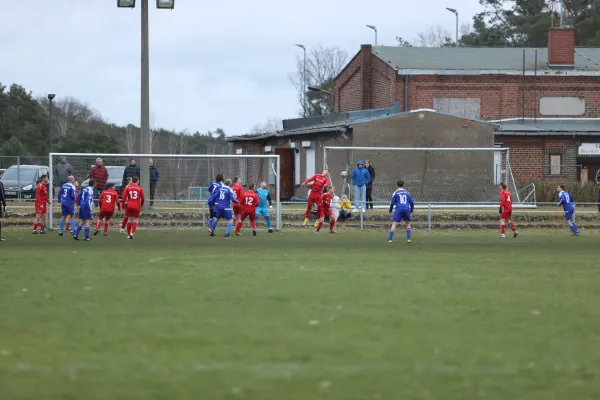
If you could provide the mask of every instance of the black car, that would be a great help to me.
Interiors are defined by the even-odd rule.
[[[49,175],[49,167],[37,165],[13,165],[5,171],[0,180],[3,184],[5,192],[6,199],[16,199],[35,200],[36,186],[40,183],[42,175]]]
[[[107,184],[111,183],[115,185],[115,191],[121,195],[123,190],[122,183],[123,175],[125,170],[125,166],[106,166],[108,173],[108,177]],[[87,179],[80,184],[82,188],[89,186],[89,179]]]

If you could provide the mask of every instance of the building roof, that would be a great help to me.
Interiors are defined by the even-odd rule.
[[[564,135],[585,136],[600,135],[600,118],[523,118],[508,119],[493,121],[497,126],[496,131],[496,135],[515,135],[538,136],[547,136]]]
[[[531,74],[537,70],[537,74],[556,73],[562,71],[548,66],[548,48],[496,48],[474,47],[447,47],[443,48],[421,47],[404,47],[376,46],[372,48],[373,54],[398,71],[399,74],[414,73],[426,74],[444,71],[448,74],[507,73],[523,72],[523,55],[525,51],[525,70]],[[600,47],[575,48],[575,64],[573,72],[595,74],[600,73]],[[537,49],[537,64],[535,60],[535,53]]]

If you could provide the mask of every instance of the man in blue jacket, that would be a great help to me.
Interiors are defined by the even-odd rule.
[[[352,182],[354,186],[355,192],[355,208],[352,212],[358,212],[359,210],[366,211],[366,190],[367,186],[371,179],[370,175],[368,171],[364,166],[364,161],[360,159],[357,163],[357,167],[353,170],[352,175]]]

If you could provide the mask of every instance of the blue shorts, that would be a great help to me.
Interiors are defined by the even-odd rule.
[[[82,220],[92,220],[92,210],[86,207],[80,207],[79,214],[79,219]]]
[[[74,205],[66,205],[62,204],[61,207],[62,215],[63,217],[68,216],[73,216],[75,213],[74,209]]]
[[[572,211],[565,211],[565,220],[571,220],[573,219],[574,211],[575,210],[570,210]]]
[[[394,213],[392,220],[392,222],[396,222],[396,223],[404,221],[409,222],[411,221],[411,217],[410,212],[408,209],[404,210],[400,209],[400,210],[397,209]]]
[[[220,208],[222,209],[216,209],[215,218],[219,219],[223,219],[230,220],[233,218],[232,211],[231,209],[224,209]]]
[[[256,215],[257,217],[261,215],[266,218],[270,217],[269,216],[269,213],[266,207],[257,207],[256,210]]]

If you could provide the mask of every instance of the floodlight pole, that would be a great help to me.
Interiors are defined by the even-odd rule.
[[[142,0],[141,3],[141,99],[140,122],[140,153],[145,154],[150,154],[150,134],[149,89],[149,0]],[[149,158],[145,157],[139,160],[140,174],[141,185],[147,197],[150,195],[150,188]],[[150,204],[149,200],[145,204],[144,208],[148,209]]]

